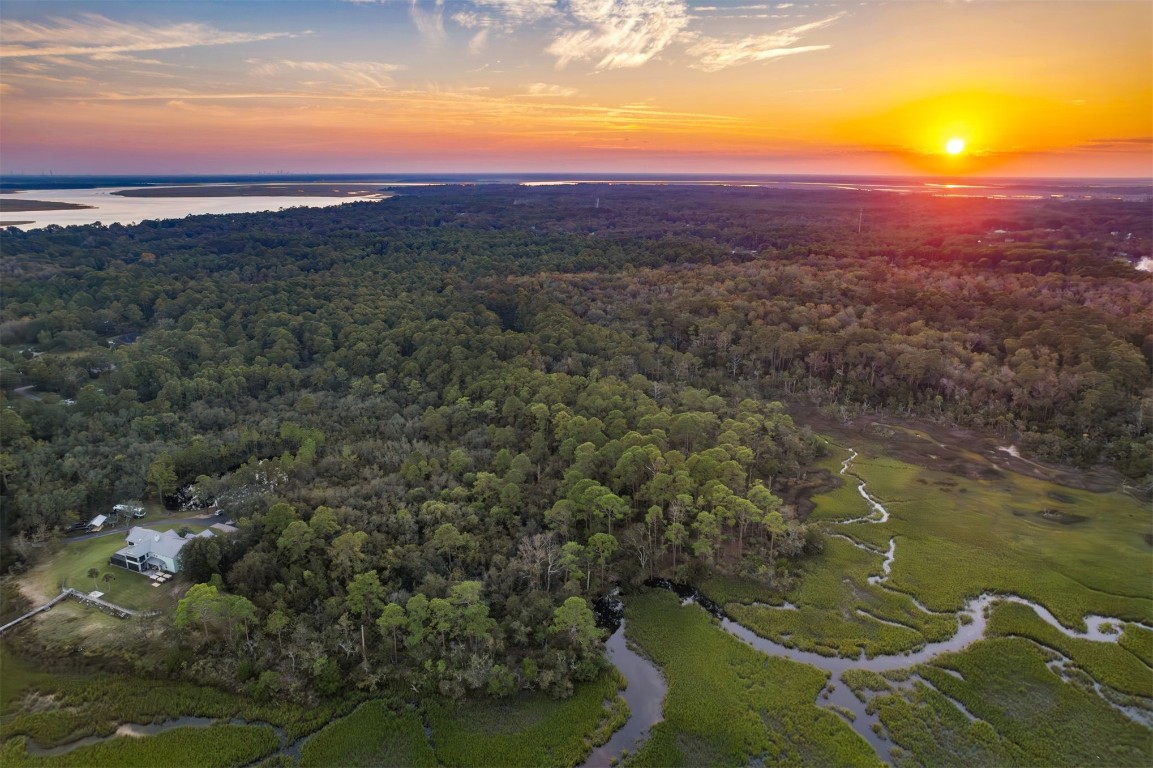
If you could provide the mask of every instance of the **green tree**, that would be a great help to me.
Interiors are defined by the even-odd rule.
[[[183,628],[195,621],[200,621],[206,641],[208,637],[208,620],[218,615],[219,597],[217,587],[203,583],[193,585],[178,603],[175,615],[175,624],[177,628]]]
[[[563,637],[571,644],[586,652],[590,650],[599,640],[602,635],[595,622],[595,616],[585,599],[578,596],[568,598],[554,610],[550,630],[553,634]]]
[[[382,610],[381,616],[377,620],[377,626],[382,635],[390,637],[392,641],[392,663],[397,664],[397,649],[399,631],[407,625],[407,618],[404,608],[396,603],[388,603]]]
[[[347,587],[346,602],[349,609],[360,621],[360,632],[362,657],[364,668],[368,668],[367,651],[365,633],[365,625],[371,621],[371,617],[377,615],[383,607],[384,589],[379,580],[377,571],[372,570],[357,575]]]
[[[165,495],[171,495],[177,488],[177,479],[174,462],[169,453],[165,452],[157,456],[150,465],[146,477],[147,482],[156,488],[158,498],[162,500]]]

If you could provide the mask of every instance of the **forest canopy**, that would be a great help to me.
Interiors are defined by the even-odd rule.
[[[1151,253],[1149,205],[1109,201],[1021,201],[729,188],[594,186],[539,188],[492,185],[415,190],[385,201],[316,209],[0,233],[0,382],[3,386],[0,469],[6,529],[16,535],[4,563],[18,569],[34,543],[126,498],[225,508],[240,532],[187,545],[184,566],[196,582],[175,614],[189,641],[212,649],[221,680],[242,666],[248,679],[274,668],[295,690],[334,694],[347,678],[369,689],[397,680],[455,697],[538,688],[563,697],[603,664],[589,602],[620,580],[726,572],[772,585],[789,579],[790,561],[822,546],[795,501],[806,468],[825,448],[789,415],[790,403],[818,406],[843,417],[863,412],[913,414],[997,433],[1038,457],[1085,466],[1105,463],[1147,489],[1151,484],[1150,383],[1153,325],[1147,279],[1131,265]]]

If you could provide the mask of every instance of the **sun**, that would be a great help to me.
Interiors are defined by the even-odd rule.
[[[959,155],[964,151],[966,144],[964,139],[957,137],[955,137],[948,140],[945,145],[945,151],[951,155]]]

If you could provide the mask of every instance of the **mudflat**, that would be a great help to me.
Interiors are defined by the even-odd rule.
[[[111,194],[126,197],[224,197],[247,196],[284,197],[361,197],[384,198],[392,195],[378,186],[362,184],[297,183],[293,184],[224,184],[137,188],[118,191]]]
[[[0,213],[9,212],[64,210],[93,208],[95,206],[62,202],[21,199],[13,199],[0,197]]]

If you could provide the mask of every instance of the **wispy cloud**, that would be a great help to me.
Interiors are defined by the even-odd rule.
[[[509,30],[520,25],[534,23],[541,20],[558,16],[557,0],[473,0],[472,7],[468,10],[462,10],[453,15],[453,20],[465,27],[473,28],[480,27],[492,27]]]
[[[54,18],[42,23],[5,19],[0,21],[0,58],[123,54],[135,52],[175,49],[198,46],[211,46],[268,40],[291,36],[287,33],[273,32],[256,34],[224,31],[204,24],[191,22],[162,25],[121,22],[96,14],[83,14],[74,19]]]
[[[579,28],[562,32],[546,50],[556,57],[558,68],[577,60],[593,59],[598,70],[641,66],[664,49],[684,30],[690,19],[685,3],[680,0],[570,0],[569,11]]]
[[[410,7],[410,18],[420,34],[428,41],[436,45],[443,43],[446,37],[444,26],[444,0],[435,0],[430,11],[426,10],[423,3],[418,0],[412,0]]]
[[[826,27],[844,16],[840,13],[827,18],[763,35],[756,35],[734,40],[726,40],[704,37],[689,48],[688,53],[699,60],[694,66],[705,71],[717,71],[728,67],[755,62],[772,60],[786,56],[829,49],[829,45],[795,46],[805,34]]]
[[[394,84],[390,74],[405,68],[401,65],[369,61],[333,62],[283,60],[263,61],[255,59],[250,59],[245,62],[254,65],[253,74],[266,77],[292,72],[306,73],[324,76],[361,88],[380,89],[389,88]]]
[[[528,95],[536,97],[570,97],[578,94],[578,90],[574,88],[557,85],[538,82],[528,86],[527,91]]]

